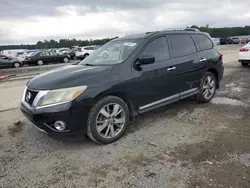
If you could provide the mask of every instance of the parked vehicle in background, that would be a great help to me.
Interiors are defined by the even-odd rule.
[[[231,44],[233,43],[232,39],[228,37],[223,37],[221,38],[220,39],[220,45]]]
[[[24,52],[28,49],[11,49],[9,50],[2,50],[0,54],[3,55],[10,57],[11,57],[15,58],[17,55],[17,53]]]
[[[56,51],[59,55],[60,55],[64,53],[70,49],[71,48],[61,48]]]
[[[237,37],[233,37],[232,39],[232,43],[235,44],[239,44],[240,43],[240,39]]]
[[[55,54],[51,53],[45,50],[41,51],[39,51],[32,54],[28,57],[26,57],[24,63],[27,64],[31,65],[32,64],[40,65],[40,66],[44,64],[49,63],[65,62],[65,63],[69,62],[70,59],[67,54],[61,54],[63,55]]]
[[[24,52],[20,52],[17,54],[17,58],[21,61],[23,61],[21,62],[25,61],[25,58],[28,57],[34,53],[39,51],[41,50],[28,50]]]
[[[242,40],[242,44],[248,44],[250,41],[250,39],[249,38],[245,38],[243,39]]]
[[[69,50],[63,53],[63,54],[67,54],[70,58],[70,59],[75,60],[76,58],[76,52],[80,50],[82,48],[72,48],[74,49],[69,49]]]
[[[24,115],[41,131],[51,136],[60,137],[74,137],[88,135],[89,138],[98,143],[103,144],[107,144],[118,140],[124,133],[130,122],[135,116],[194,95],[199,102],[206,103],[211,101],[220,85],[223,75],[224,70],[222,60],[222,54],[218,51],[218,47],[213,43],[209,34],[195,31],[162,31],[135,35],[115,39],[107,43],[77,65],[72,65],[42,74],[29,81],[23,95],[21,109]],[[103,54],[108,51],[108,56]]]
[[[250,41],[249,43],[242,47],[239,52],[239,61],[243,67],[245,67],[249,65],[250,63]]]
[[[18,68],[22,66],[23,66],[23,62],[18,59],[13,57],[9,57],[4,55],[0,55],[0,68],[12,68],[10,67]]]
[[[57,49],[51,48],[53,49],[47,49],[48,52],[52,54],[57,54]]]
[[[212,38],[213,42],[218,45],[220,45],[220,38]]]
[[[79,51],[76,51],[76,57],[77,59],[81,59],[81,60],[86,58],[87,57],[97,49],[97,47],[93,46],[86,46],[84,47],[80,47]]]

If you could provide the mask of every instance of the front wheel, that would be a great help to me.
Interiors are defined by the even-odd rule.
[[[88,119],[88,129],[87,133],[89,138],[94,141],[100,144],[108,144],[113,142],[121,138],[125,131],[129,123],[129,110],[127,104],[120,98],[113,96],[107,96],[100,100],[93,106]]]
[[[198,96],[198,102],[205,103],[207,103],[211,101],[215,94],[216,90],[216,79],[213,73],[209,72],[206,72],[203,77],[202,77],[199,91]]]

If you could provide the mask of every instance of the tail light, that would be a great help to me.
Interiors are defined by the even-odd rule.
[[[217,51],[217,53],[221,56],[223,56],[224,55],[222,51]]]
[[[84,52],[84,50],[80,50],[79,52]]]
[[[241,47],[240,52],[246,52],[250,50],[247,48],[242,48]]]

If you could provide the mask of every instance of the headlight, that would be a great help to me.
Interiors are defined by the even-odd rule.
[[[49,91],[40,101],[38,106],[43,106],[60,103],[63,102],[68,102],[73,100],[79,96],[80,94],[86,90],[87,86],[81,86],[77,87],[67,88],[62,89],[58,89]]]

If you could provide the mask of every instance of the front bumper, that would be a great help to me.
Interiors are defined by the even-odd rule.
[[[87,121],[88,115],[90,108],[88,105],[80,107],[72,102],[61,104],[55,106],[47,107],[39,109],[31,108],[24,102],[22,102],[20,107],[22,112],[38,130],[53,137],[68,137],[72,138],[79,137],[84,137],[87,130]],[[61,131],[56,130],[54,126],[54,121],[64,121],[67,125],[65,130]]]

